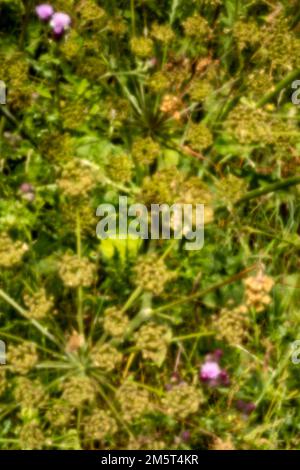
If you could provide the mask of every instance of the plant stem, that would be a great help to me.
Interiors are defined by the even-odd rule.
[[[0,290],[0,297],[10,305],[17,311],[25,318],[31,322],[42,334],[57,345],[58,344],[54,336],[48,332],[46,328],[45,328],[36,320],[30,318],[25,310],[13,299],[1,289]]]
[[[257,102],[256,107],[258,108],[263,106],[267,103],[271,101],[277,94],[288,85],[295,79],[300,76],[300,69],[296,69],[290,73],[283,79],[277,84],[275,88],[266,94]]]
[[[79,332],[82,335],[84,335],[83,311],[82,309],[83,299],[83,295],[82,286],[77,287],[77,320]],[[80,260],[81,258],[81,227],[80,214],[78,209],[77,208],[76,219],[76,239],[77,255]]]
[[[256,189],[248,192],[237,201],[236,200],[235,206],[236,206],[242,203],[259,197],[266,194],[290,187],[295,185],[300,184],[300,176],[296,176],[290,178],[273,183],[261,188]]]

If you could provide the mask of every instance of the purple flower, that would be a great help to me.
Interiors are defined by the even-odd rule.
[[[41,21],[48,21],[52,16],[54,12],[54,11],[53,7],[49,4],[41,4],[37,6],[35,10],[37,15]]]
[[[71,24],[71,19],[69,15],[65,13],[61,12],[58,12],[53,15],[51,20],[50,25],[54,33],[55,37],[60,38],[70,26]]]
[[[215,352],[206,356],[205,361],[200,368],[199,377],[201,381],[207,384],[211,387],[221,386],[228,386],[230,383],[229,376],[226,370],[221,368],[219,364],[219,361],[222,355],[223,354],[221,350],[216,350]]]
[[[207,361],[201,366],[200,373],[200,379],[205,382],[209,381],[216,380],[218,379],[221,373],[221,369],[218,363],[216,362],[211,361]]]

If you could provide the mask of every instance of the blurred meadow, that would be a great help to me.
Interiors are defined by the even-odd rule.
[[[6,364],[0,365],[0,449],[209,449],[213,450],[274,449],[300,449],[300,364],[292,360],[293,343],[300,339],[299,219],[300,149],[298,88],[300,77],[300,21],[298,0],[53,0],[44,5],[35,0],[0,0],[0,78],[7,102],[0,105],[0,339],[6,347]],[[202,249],[186,251],[185,240],[98,239],[96,208],[103,203],[118,205],[119,196],[127,196],[129,204],[205,204],[205,241]]]

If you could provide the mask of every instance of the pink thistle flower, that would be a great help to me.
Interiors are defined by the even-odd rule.
[[[205,382],[211,381],[215,381],[219,379],[221,373],[221,369],[218,363],[213,361],[207,361],[201,366],[200,373],[200,379]]]
[[[50,25],[56,38],[60,38],[70,26],[71,24],[71,19],[69,15],[65,13],[61,12],[58,12],[53,15],[51,20]]]
[[[52,6],[49,4],[41,4],[37,6],[35,10],[37,15],[41,21],[49,21],[49,20],[52,16],[54,14],[54,10]]]

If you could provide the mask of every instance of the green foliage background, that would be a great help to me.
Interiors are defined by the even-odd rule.
[[[291,102],[292,82],[300,76],[300,19],[298,1],[256,0],[102,0],[54,0],[52,6],[71,15],[72,25],[61,40],[54,40],[49,25],[36,18],[35,1],[0,0],[0,79],[7,84],[7,104],[0,107],[0,337],[8,345],[7,364],[0,367],[0,447],[7,449],[299,449],[299,369],[291,361],[291,343],[299,338],[299,124],[299,108]],[[96,236],[96,208],[102,203],[117,204],[119,195],[126,195],[130,203],[206,203],[205,246],[199,251],[185,251],[184,240],[99,240]],[[216,348],[224,350],[220,365],[231,383],[204,384],[199,378],[199,369]],[[252,405],[252,414],[245,411],[246,403]]]

